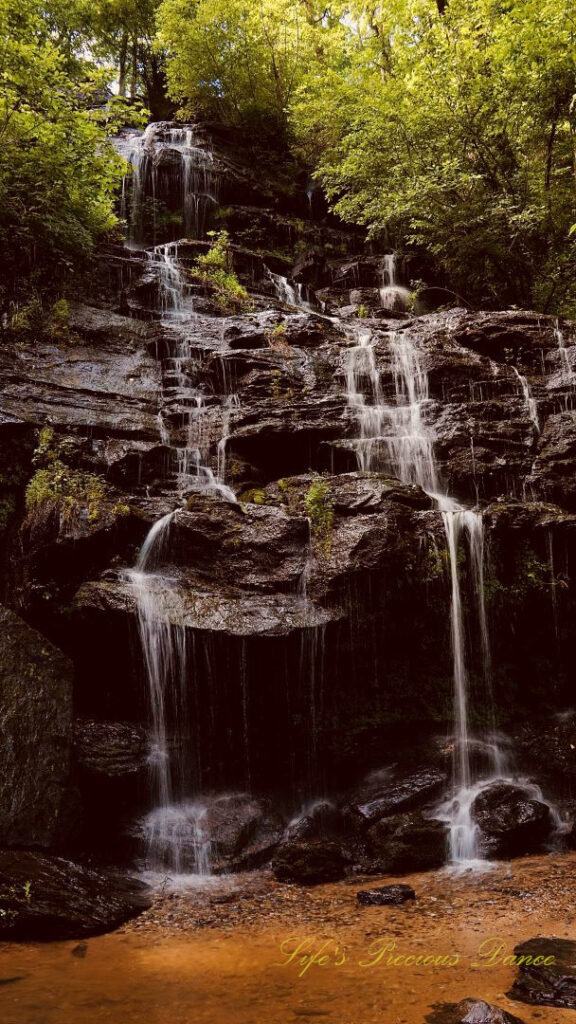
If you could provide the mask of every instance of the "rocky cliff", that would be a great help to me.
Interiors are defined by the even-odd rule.
[[[250,309],[231,315],[186,274],[205,241],[181,241],[178,256],[186,301],[176,316],[166,317],[166,276],[139,247],[102,251],[91,294],[72,304],[65,331],[4,338],[0,353],[0,432],[3,601],[47,640],[19,625],[18,655],[5,660],[4,713],[32,735],[31,715],[43,718],[43,753],[30,759],[25,741],[6,747],[6,778],[20,774],[19,829],[6,826],[5,845],[62,847],[127,861],[135,855],[134,821],[149,807],[147,735],[149,712],[134,590],[127,574],[153,522],[173,511],[162,559],[169,585],[159,595],[164,621],[185,638],[188,653],[186,738],[198,792],[249,791],[288,814],[315,797],[342,793],[367,773],[386,766],[426,765],[448,775],[453,708],[449,565],[441,514],[419,485],[400,481],[387,466],[387,443],[380,438],[380,462],[362,463],[361,427],[350,389],[350,352],[368,331],[384,403],[398,390],[393,346],[406,341],[417,349],[428,383],[425,422],[445,492],[481,511],[484,525],[484,590],[491,637],[491,678],[495,724],[517,764],[568,805],[576,775],[571,729],[572,667],[576,649],[576,386],[574,325],[520,310],[484,313],[457,307],[417,315],[406,309],[408,269],[392,284],[385,255],[367,251],[356,234],[306,208],[302,194],[270,203],[222,144],[219,160],[219,202],[232,238],[235,270],[252,297]],[[484,728],[489,714],[480,664],[481,637],[470,627],[471,725]],[[74,828],[54,825],[60,798],[32,785],[49,756],[51,787],[79,794]],[[50,654],[26,698],[35,710],[22,710],[24,680],[42,642]],[[472,568],[464,551],[459,554],[464,604],[476,602]],[[197,452],[185,486],[175,452]],[[224,480],[237,498],[231,501],[211,480]],[[74,663],[73,702],[69,692],[69,662]]]

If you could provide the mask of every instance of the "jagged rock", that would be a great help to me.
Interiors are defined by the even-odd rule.
[[[538,851],[543,847],[553,831],[554,825],[549,806],[534,798],[525,788],[501,783],[495,783],[484,790],[476,797],[472,805],[471,814],[479,829],[481,845],[485,855],[489,857],[511,857]]]
[[[515,946],[514,952],[515,958],[526,957],[529,961],[519,964],[517,977],[509,994],[510,997],[532,1005],[553,1006],[570,1009],[576,1009],[576,942],[557,938],[535,938]],[[542,962],[552,959],[552,963]]]
[[[338,843],[326,840],[307,841],[301,840],[290,840],[281,844],[274,856],[272,864],[274,874],[279,882],[292,882],[302,885],[313,885],[337,881],[343,878],[346,872],[346,860]]]
[[[397,884],[366,890],[362,890],[357,893],[357,899],[360,905],[367,906],[400,905],[409,900],[415,899],[416,894],[412,887],[404,884]]]
[[[467,998],[456,1004],[443,1004],[435,1008],[435,1011],[425,1017],[427,1024],[525,1024],[522,1020],[499,1007],[487,1003],[482,1000],[471,998]]]
[[[67,818],[67,806],[70,796],[71,745],[72,741],[72,664],[65,655],[8,609],[0,607],[0,730],[3,736],[0,751],[0,840],[3,846],[33,846],[48,849],[66,838],[71,825]]]
[[[2,938],[18,941],[58,940],[79,938],[112,930],[142,911],[149,903],[149,887],[135,879],[90,869],[61,858],[47,856],[38,852],[2,851],[0,855],[0,905],[7,914],[0,916],[0,934]]]
[[[300,841],[317,839],[336,838],[342,838],[346,830],[346,823],[339,809],[329,801],[319,801],[303,815],[295,819],[289,824],[286,835],[287,839]]]
[[[364,868],[368,873],[399,874],[431,870],[445,864],[447,853],[447,828],[441,821],[426,819],[418,812],[414,812],[381,819],[369,828],[366,837],[370,858]]]
[[[368,825],[391,815],[428,805],[443,792],[447,783],[447,774],[441,770],[433,767],[424,767],[404,777],[396,767],[394,767],[373,771],[354,792],[347,808],[347,813],[356,817],[359,822]]]
[[[209,842],[211,850],[218,859],[234,858],[241,854],[248,858],[257,850],[250,851],[248,847],[257,846],[270,839],[270,847],[274,846],[271,833],[279,838],[282,830],[282,820],[272,810],[271,805],[267,802],[258,800],[245,794],[232,794],[215,798],[209,802],[201,820],[202,832]]]
[[[0,355],[0,383],[2,394],[0,408],[3,413],[41,424],[46,422],[71,428],[98,428],[117,436],[121,432],[130,437],[158,439],[157,401],[160,385],[160,366],[147,354],[145,325],[133,319],[83,305],[71,306],[70,328],[79,338],[72,347],[66,340],[34,338],[31,342],[19,342],[17,359],[11,346],[3,346]]]

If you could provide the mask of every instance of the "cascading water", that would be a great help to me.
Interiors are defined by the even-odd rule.
[[[118,136],[115,140],[116,149],[131,166],[131,176],[124,180],[122,191],[122,215],[128,224],[128,244],[132,246],[140,244],[152,234],[154,242],[165,230],[160,213],[160,203],[166,205],[180,221],[181,237],[204,238],[210,225],[218,200],[221,184],[221,173],[211,149],[204,145],[195,127],[158,123],[152,123],[142,132],[132,132]]]
[[[181,318],[185,311],[185,305],[188,293],[188,288],[179,262],[178,243],[167,243],[146,251],[146,256],[151,268],[158,279],[159,301],[162,316],[166,318]]]
[[[472,578],[485,681],[489,685],[490,654],[483,581],[483,523],[481,513],[466,509],[442,491],[433,449],[433,438],[425,423],[426,407],[430,402],[427,376],[416,344],[394,332],[387,335],[394,390],[394,404],[386,403],[380,372],[377,366],[374,334],[369,330],[357,330],[355,338],[358,343],[349,350],[346,371],[348,405],[360,426],[360,438],[355,442],[359,468],[365,471],[387,470],[407,484],[417,484],[434,500],[442,517],[449,559],[451,587],[450,609],[454,690],[454,740],[453,795],[436,813],[449,823],[451,858],[454,863],[470,863],[478,858],[477,834],[471,815],[472,802],[479,790],[504,774],[504,760],[497,743],[477,740],[470,736],[468,698],[470,689],[466,653],[466,635],[458,554],[463,540],[467,546],[469,570]],[[484,762],[479,780],[475,764],[475,755],[480,748]],[[367,381],[369,392],[368,399],[362,388]]]
[[[179,586],[177,570],[170,566],[170,537],[175,511],[158,520],[148,533],[134,568],[127,573],[137,609],[138,630],[148,688],[151,727],[149,760],[153,808],[143,821],[147,866],[150,870],[207,874],[210,868],[210,845],[201,825],[207,808],[192,795],[197,790],[193,770],[187,695],[190,686],[185,629],[171,616]],[[191,343],[183,329],[173,323],[188,315],[186,282],[180,265],[178,242],[169,242],[146,250],[147,259],[158,280],[160,318],[171,324],[172,355],[164,358],[164,405],[158,415],[160,439],[168,454],[167,486],[180,504],[191,492],[214,493],[226,500],[235,501],[235,493],[225,484],[226,442],[238,400],[233,394],[224,396],[221,414],[221,439],[217,446],[217,473],[207,464],[210,445],[205,439],[203,420],[206,409],[204,396],[190,385],[186,370],[192,355]],[[203,199],[214,201],[213,155],[195,145],[192,130],[152,125],[133,141],[129,158],[133,168],[129,245],[143,228],[141,210],[145,197],[157,198],[164,173],[162,161],[166,149],[178,152],[180,159],[178,177],[184,227],[197,237],[203,233]]]
[[[385,309],[404,311],[409,307],[410,295],[409,289],[399,283],[398,280],[397,257],[395,253],[384,255],[380,269],[381,286],[379,290],[381,306]]]
[[[267,268],[268,276],[273,286],[277,297],[283,304],[292,306],[309,311],[315,312],[316,308],[310,301],[310,297],[306,288],[302,283],[291,283],[286,277],[274,273]]]
[[[512,365],[512,369],[518,380],[520,385],[527,412],[532,423],[537,433],[540,433],[540,426],[536,401],[533,396],[527,378],[519,373],[516,367]]]

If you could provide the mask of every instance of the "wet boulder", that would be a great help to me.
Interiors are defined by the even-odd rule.
[[[420,812],[413,812],[380,819],[367,830],[366,837],[369,853],[368,862],[363,867],[368,873],[399,874],[432,870],[440,867],[445,863],[447,855],[447,829],[445,824],[437,820],[424,818]]]
[[[385,769],[380,769],[370,774],[354,792],[346,813],[356,817],[360,823],[372,824],[382,818],[428,805],[441,796],[447,782],[447,775],[440,769],[426,766],[404,776],[395,766]]]
[[[443,1004],[436,1007],[434,1011],[425,1018],[427,1024],[525,1024],[522,1020],[499,1007],[489,1004],[482,1000],[471,998],[465,998],[457,1004]]]
[[[70,781],[72,730],[72,665],[62,652],[7,608],[0,608],[0,732],[3,736],[0,751],[0,841],[3,846],[33,846],[46,849],[52,848],[65,838],[68,831],[67,812],[71,792]]]
[[[110,931],[141,912],[149,903],[150,890],[145,884],[135,879],[106,872],[96,871],[61,858],[47,856],[38,852],[1,851],[0,858],[0,936],[4,939],[37,941],[73,939]]]
[[[517,959],[522,958],[523,962],[519,964],[519,971],[510,993],[510,997],[533,1005],[552,1006],[576,1010],[576,941],[551,938],[534,938],[515,947],[514,954]]]
[[[409,900],[415,899],[415,892],[411,886],[404,884],[397,884],[366,890],[362,890],[357,893],[357,899],[359,904],[365,906],[373,906],[400,905]]]
[[[487,857],[513,857],[541,850],[553,832],[554,823],[549,806],[531,795],[531,791],[525,788],[501,783],[495,783],[484,790],[476,797],[472,805],[471,814],[479,829],[482,852]]]
[[[346,830],[346,822],[338,808],[330,800],[319,801],[299,817],[290,822],[287,831],[287,839],[292,840],[306,840],[328,838],[336,838],[342,835]]]
[[[314,885],[342,880],[346,872],[346,858],[339,844],[328,840],[289,840],[281,844],[274,856],[272,864],[274,874],[279,882],[292,882],[302,885]]]
[[[283,819],[273,810],[269,801],[256,799],[247,794],[230,794],[215,798],[208,805],[201,819],[202,834],[210,845],[212,869],[216,871],[254,869],[269,861],[280,842],[284,829]]]

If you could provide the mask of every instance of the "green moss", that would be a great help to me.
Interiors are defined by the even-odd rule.
[[[305,510],[311,522],[313,534],[325,554],[329,554],[331,539],[331,534],[334,517],[333,504],[331,499],[329,486],[319,477],[311,483],[304,499]]]
[[[120,518],[130,516],[133,512],[133,508],[129,505],[124,503],[118,502],[112,508],[112,513],[116,518]]]
[[[106,492],[105,482],[98,476],[72,469],[56,457],[47,467],[38,469],[30,481],[26,490],[26,507],[28,520],[33,521],[53,511],[57,511],[65,524],[69,524],[80,518],[85,517],[89,523],[94,524],[101,518],[102,505]]]
[[[65,298],[60,298],[52,305],[50,319],[50,332],[54,338],[67,338],[69,334],[69,307],[68,302]]]
[[[271,330],[266,333],[266,338],[270,347],[274,350],[284,352],[291,349],[287,341],[286,332],[287,326],[286,321],[281,321]]]
[[[245,503],[250,504],[263,505],[267,504],[267,496],[264,490],[255,488],[254,489],[250,489],[242,493],[239,498],[239,501]]]

